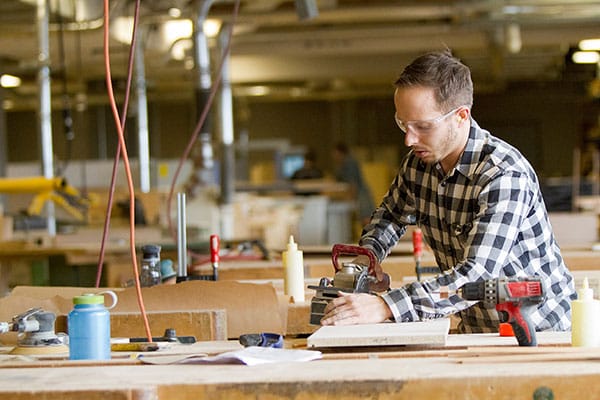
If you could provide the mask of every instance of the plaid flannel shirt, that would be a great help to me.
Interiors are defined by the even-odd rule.
[[[396,322],[413,321],[444,317],[457,313],[461,320],[458,327],[460,332],[493,332],[498,330],[498,315],[494,308],[486,310],[480,302],[468,301],[453,293],[466,283],[502,277],[513,278],[539,275],[546,290],[546,301],[536,306],[530,317],[537,330],[570,330],[570,301],[576,297],[572,276],[564,263],[554,237],[536,175],[530,164],[516,149],[482,129],[471,118],[471,127],[466,147],[456,167],[445,176],[439,164],[423,164],[411,151],[404,159],[399,172],[379,207],[374,212],[370,224],[365,227],[359,244],[372,250],[380,262],[386,257],[410,224],[415,224],[422,229],[424,240],[430,247],[442,272],[437,277],[420,282],[415,282],[385,293],[382,297],[390,307]],[[450,294],[448,298],[441,298],[435,293],[446,286]]]

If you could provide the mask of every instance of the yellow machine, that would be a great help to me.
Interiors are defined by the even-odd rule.
[[[76,188],[69,185],[64,178],[60,177],[47,178],[43,177],[25,177],[21,178],[0,178],[0,193],[17,194],[29,193],[36,194],[28,208],[28,215],[39,215],[46,201],[52,201],[57,205],[61,207],[78,220],[83,221],[86,217],[86,212],[93,200],[83,196]]]

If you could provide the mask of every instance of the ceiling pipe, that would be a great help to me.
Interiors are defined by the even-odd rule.
[[[146,79],[145,72],[144,44],[145,40],[141,39],[146,36],[141,34],[135,44],[135,80],[137,115],[138,151],[140,190],[143,193],[148,193],[150,190],[150,161],[149,130],[147,104]]]
[[[52,178],[54,175],[53,158],[53,148],[51,114],[51,94],[50,73],[49,34],[48,26],[49,22],[49,6],[47,0],[37,0],[37,11],[38,49],[38,58],[39,66],[38,70],[39,102],[38,118],[42,161],[42,173],[45,178]],[[56,234],[55,205],[51,202],[46,202],[47,226],[47,233],[53,238]]]
[[[206,19],[213,1],[211,0],[200,0],[198,3],[198,12],[195,20],[194,41],[195,63],[197,75],[195,92],[196,100],[196,120],[200,117],[208,102],[212,85],[210,62],[210,53],[207,36],[204,30],[204,23]],[[195,146],[199,147],[198,151],[194,152],[193,164],[195,179],[192,181],[202,186],[210,184],[214,184],[214,153],[212,145],[212,113],[208,112],[199,134],[198,141]]]
[[[301,21],[305,21],[315,19],[319,14],[318,8],[315,0],[295,0],[295,6],[298,17]]]
[[[229,239],[233,238],[234,232],[233,226],[234,226],[232,205],[235,189],[235,159],[232,91],[230,77],[230,52],[223,53],[223,49],[226,48],[229,37],[228,33],[232,27],[228,24],[224,24],[218,37],[220,53],[224,58],[222,59],[221,84],[219,99],[219,119],[221,130],[221,150],[222,155],[221,192],[220,202],[221,210],[221,233],[224,239]]]

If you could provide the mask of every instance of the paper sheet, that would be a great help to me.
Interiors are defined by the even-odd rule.
[[[240,350],[227,352],[214,356],[208,356],[205,354],[196,354],[165,356],[147,356],[141,355],[137,358],[145,363],[161,365],[168,364],[241,364],[250,366],[263,364],[285,362],[305,362],[320,359],[322,355],[321,351],[308,350],[297,350],[262,347],[252,346]]]

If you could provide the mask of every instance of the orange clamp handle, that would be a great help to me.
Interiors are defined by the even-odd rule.
[[[219,262],[220,240],[218,235],[214,234],[210,236],[210,252],[211,264],[215,264]]]
[[[417,228],[412,232],[413,252],[414,258],[419,261],[422,255],[423,248],[422,235],[422,231],[418,228]]]

